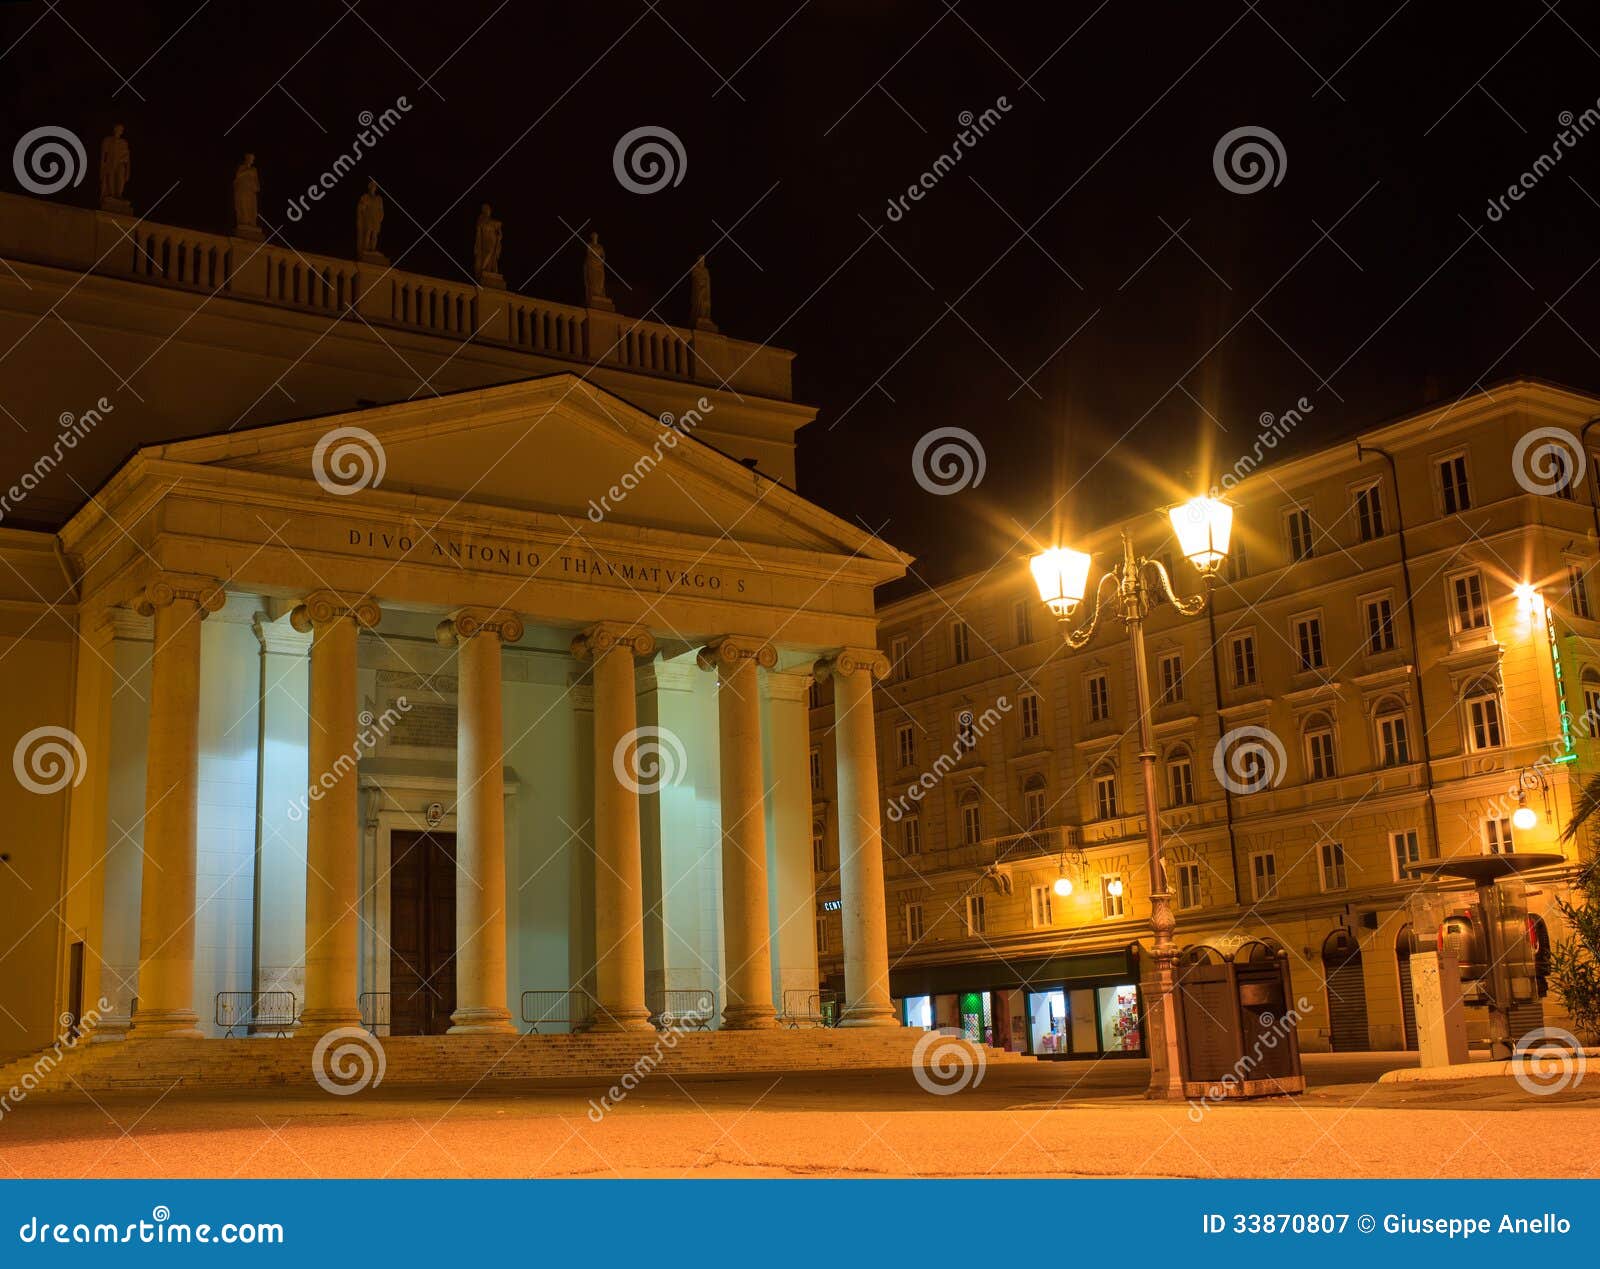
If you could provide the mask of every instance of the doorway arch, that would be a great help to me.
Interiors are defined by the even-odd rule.
[[[1400,1007],[1402,1022],[1403,1046],[1408,1052],[1419,1048],[1410,959],[1414,948],[1413,930],[1411,924],[1405,924],[1396,936],[1395,950],[1400,994]]]
[[[1333,1051],[1362,1051],[1370,1048],[1367,1004],[1361,951],[1358,942],[1348,929],[1339,928],[1329,935],[1323,946],[1322,953],[1330,1021],[1330,1045]]]

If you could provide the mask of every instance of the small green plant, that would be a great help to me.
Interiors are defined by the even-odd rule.
[[[1550,979],[1573,1022],[1574,1029],[1588,1039],[1600,1034],[1600,856],[1592,855],[1576,876],[1571,898],[1554,898],[1554,905],[1568,926],[1568,935],[1553,942],[1550,957]],[[1584,825],[1595,821],[1600,805],[1600,777],[1592,777],[1581,790],[1578,807],[1563,834],[1563,840],[1574,840]]]

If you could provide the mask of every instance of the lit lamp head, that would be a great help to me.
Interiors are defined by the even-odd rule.
[[[1182,553],[1203,577],[1214,577],[1227,556],[1234,508],[1224,501],[1204,496],[1198,496],[1169,510],[1169,517]]]
[[[1030,558],[1030,567],[1042,600],[1058,618],[1064,620],[1071,616],[1085,595],[1091,562],[1090,554],[1060,547],[1052,547]]]
[[[1055,894],[1060,897],[1067,897],[1071,895],[1073,891],[1073,882],[1064,875],[1058,877],[1053,884],[1053,889]]]
[[[1529,831],[1536,827],[1538,820],[1537,813],[1530,807],[1526,805],[1525,794],[1520,794],[1519,799],[1519,804],[1512,816],[1513,828],[1520,831]]]
[[[1110,895],[1120,897],[1123,893],[1124,887],[1121,877],[1114,877],[1107,883],[1107,890]]]

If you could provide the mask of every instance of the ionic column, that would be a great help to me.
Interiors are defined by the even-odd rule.
[[[456,954],[457,994],[450,1033],[516,1033],[507,1007],[506,882],[501,644],[521,640],[525,626],[514,614],[467,608],[437,627],[438,642],[458,647],[458,696]]]
[[[719,746],[726,1001],[722,1026],[731,1029],[754,1029],[776,1026],[772,992],[766,834],[758,667],[775,668],[776,650],[757,639],[726,635],[702,650],[697,659],[702,669],[718,671]]]
[[[309,778],[305,812],[306,871],[304,1004],[301,1015],[301,1034],[315,1034],[359,1023],[357,962],[359,886],[358,741],[357,641],[359,629],[376,627],[382,611],[372,599],[319,590],[290,613],[294,629],[311,634],[309,686],[310,714],[307,749]]]
[[[898,1026],[890,997],[884,876],[872,684],[873,677],[885,677],[890,669],[887,658],[876,649],[845,649],[817,665],[817,673],[834,677],[841,895],[847,1001],[840,1026]]]
[[[224,591],[213,578],[163,573],[147,585],[136,606],[141,614],[154,617],[147,752],[143,869],[140,910],[140,958],[138,1003],[131,1038],[200,1037],[193,1001],[199,740],[201,621],[224,605]]]
[[[642,877],[639,790],[650,774],[640,766],[640,750],[660,758],[656,743],[639,733],[635,695],[634,658],[654,653],[654,637],[641,627],[608,622],[596,625],[573,640],[572,655],[593,661],[595,814],[594,819],[597,1030],[644,1030],[650,1027],[645,991]]]

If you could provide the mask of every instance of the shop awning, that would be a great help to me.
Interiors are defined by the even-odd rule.
[[[1137,971],[1134,958],[1126,947],[1094,953],[1043,958],[997,959],[946,965],[908,966],[891,971],[891,995],[897,998],[1022,987],[1041,988],[1075,980],[1089,979],[1120,982],[1136,981]]]

